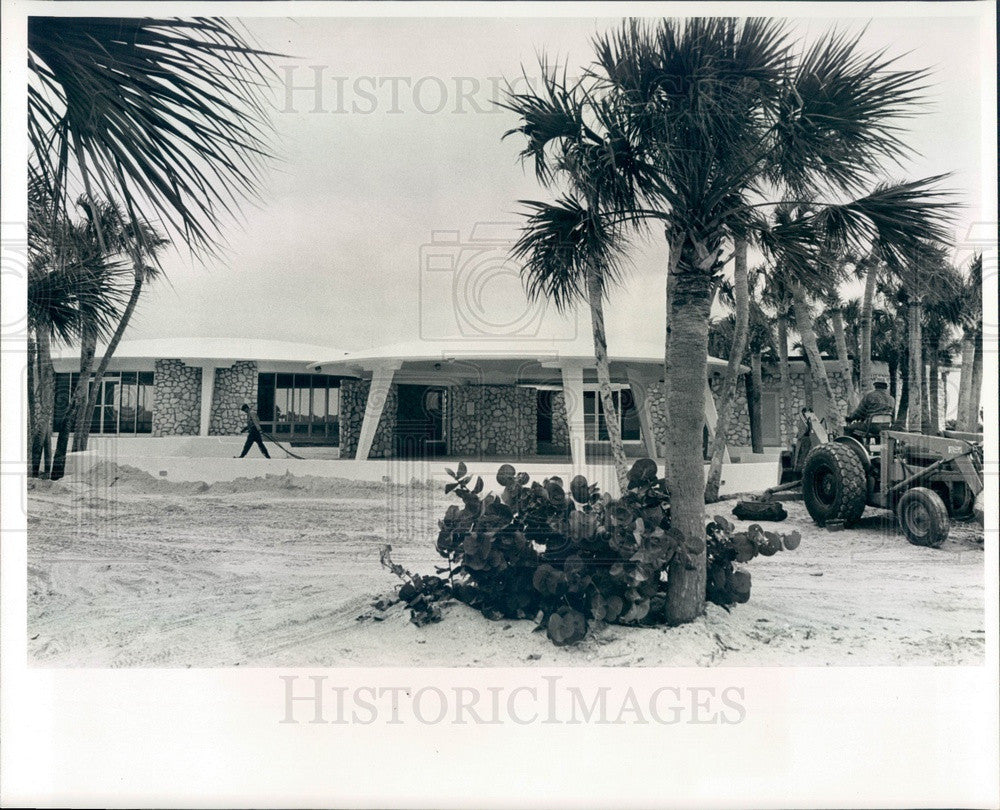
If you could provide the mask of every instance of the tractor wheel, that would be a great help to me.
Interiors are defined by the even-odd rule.
[[[913,487],[904,493],[897,504],[896,511],[898,521],[911,544],[936,548],[943,544],[949,535],[950,524],[946,507],[940,496],[936,492],[924,487]]]
[[[810,515],[817,524],[823,525],[829,521],[842,521],[846,526],[854,523],[861,517],[866,503],[867,477],[864,468],[856,453],[849,447],[841,443],[831,442],[819,446],[811,450],[805,460],[802,479],[802,488],[805,504]]]

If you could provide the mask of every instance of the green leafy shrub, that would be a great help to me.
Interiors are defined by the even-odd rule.
[[[749,574],[733,565],[761,554],[771,554],[782,547],[782,537],[755,528],[739,534],[722,517],[707,525],[706,537],[685,537],[670,525],[670,496],[665,480],[658,477],[656,462],[641,458],[630,468],[627,490],[616,500],[580,475],[566,484],[556,475],[539,483],[505,463],[495,475],[501,493],[486,493],[482,477],[473,481],[464,464],[459,464],[445,488],[462,502],[449,507],[439,526],[436,548],[447,563],[436,571],[448,579],[415,576],[404,570],[394,572],[404,580],[399,597],[409,604],[417,624],[436,620],[427,605],[449,594],[493,619],[534,618],[557,646],[580,642],[592,622],[653,625],[665,622],[665,593],[668,566],[675,561],[693,569],[697,556],[708,553],[709,582],[706,597],[724,606],[748,600],[750,587]]]

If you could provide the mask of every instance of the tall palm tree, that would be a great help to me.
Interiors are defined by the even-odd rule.
[[[55,389],[51,353],[52,342],[67,344],[80,339],[84,324],[98,336],[109,334],[118,318],[125,296],[122,278],[127,269],[119,262],[101,253],[82,224],[61,217],[54,222],[49,217],[50,208],[43,187],[36,183],[29,183],[28,247],[29,263],[28,286],[29,358],[29,431],[32,475],[51,475],[55,467],[51,447]]]
[[[91,378],[97,343],[97,330],[87,323],[83,324],[81,339],[81,366],[79,383],[87,395],[75,417],[75,423],[71,420],[67,421],[66,430],[73,426],[73,451],[86,450],[95,406],[101,382],[112,357],[128,326],[136,308],[144,284],[158,276],[160,269],[156,262],[156,252],[169,242],[146,222],[133,223],[126,220],[119,207],[114,202],[103,200],[91,200],[85,196],[78,199],[78,206],[85,211],[87,219],[86,235],[95,242],[95,249],[108,251],[112,255],[130,258],[132,265],[132,284],[128,299],[108,343],[100,364]]]
[[[52,17],[34,16],[28,23],[30,169],[44,186],[51,203],[49,217],[54,223],[74,190],[82,190],[92,205],[100,195],[121,206],[139,246],[132,258],[135,275],[133,300],[139,298],[146,258],[152,255],[156,245],[143,243],[143,222],[159,221],[197,256],[218,252],[221,222],[238,211],[240,201],[257,194],[267,153],[268,118],[261,92],[272,72],[265,53],[253,47],[231,22],[218,18],[169,19]],[[87,413],[90,385],[74,390],[70,413]],[[116,332],[102,362],[105,369],[121,336]],[[100,226],[96,237],[108,253]],[[60,472],[64,456],[56,456],[56,472]]]
[[[884,264],[877,249],[861,259],[855,266],[856,273],[865,280],[865,284],[860,313],[860,351],[859,390],[863,394],[873,389],[872,378],[872,341],[873,313],[878,282],[880,273],[884,273]]]
[[[788,25],[778,20],[699,18],[687,20],[631,21],[595,39],[596,58],[588,73],[596,82],[584,103],[589,115],[614,121],[606,138],[578,119],[555,110],[543,130],[554,140],[582,131],[595,154],[613,158],[623,181],[612,217],[661,221],[671,249],[667,279],[667,437],[672,525],[687,537],[704,535],[703,407],[692,391],[703,390],[707,373],[707,346],[710,309],[721,272],[723,246],[733,233],[751,237],[767,228],[766,210],[785,200],[813,200],[826,190],[853,197],[877,178],[885,163],[906,154],[897,130],[900,119],[915,112],[926,73],[897,69],[891,57],[864,54],[859,37],[833,33],[805,45],[792,39]],[[876,189],[852,201],[823,206],[770,237],[787,254],[800,252],[804,269],[809,245],[820,232],[855,250],[868,250],[874,242],[890,235],[902,242],[918,233],[940,233],[944,199],[934,191],[937,178]],[[673,559],[668,573],[667,619],[674,623],[688,622],[704,611],[706,558],[699,554],[691,560]],[[531,144],[536,154],[544,153],[548,139],[544,135]]]
[[[978,428],[979,405],[981,397],[982,359],[981,337],[982,329],[982,254],[977,254],[973,259],[966,274],[962,292],[962,361],[959,390],[957,421],[957,429],[972,432]],[[979,366],[979,392],[976,383],[976,366],[978,360]]]
[[[530,298],[547,297],[560,311],[584,299],[589,305],[599,390],[614,465],[622,492],[627,484],[628,466],[622,441],[620,417],[612,393],[603,306],[609,287],[621,281],[623,251],[627,246],[622,213],[636,199],[636,186],[649,180],[650,170],[629,148],[621,127],[627,122],[613,106],[593,103],[592,89],[581,79],[569,84],[565,70],[549,64],[544,55],[538,60],[543,82],[541,92],[516,93],[510,85],[501,106],[519,115],[521,125],[505,133],[504,138],[517,134],[526,139],[520,160],[533,163],[537,180],[548,189],[563,189],[563,196],[551,203],[524,200],[526,224],[511,256],[524,262],[522,275]]]
[[[613,399],[603,306],[609,284],[620,279],[622,237],[613,237],[604,231],[605,222],[571,198],[567,197],[555,203],[523,201],[530,211],[526,225],[512,252],[513,257],[524,260],[523,276],[529,297],[533,300],[543,297],[554,303],[558,311],[564,311],[582,299],[589,305],[599,391],[617,479],[622,493],[627,489],[628,471],[618,412]]]
[[[747,241],[743,238],[737,237],[734,241],[734,263],[732,293],[734,305],[734,331],[720,398],[718,403],[716,428],[710,447],[710,462],[704,497],[705,503],[712,503],[718,500],[722,468],[740,367],[747,344],[749,324],[749,286],[747,262]]]
[[[899,282],[899,294],[906,311],[907,337],[907,375],[906,428],[913,432],[920,432],[925,429],[924,406],[925,347],[922,333],[925,307],[934,304],[942,293],[942,284],[947,276],[947,266],[944,261],[944,249],[938,244],[927,241],[914,246],[901,255],[893,255],[888,262],[889,270]]]
[[[959,271],[951,265],[944,265],[937,285],[939,290],[933,301],[925,302],[924,323],[924,341],[928,364],[928,407],[925,420],[930,431],[937,432],[943,423],[940,396],[940,367],[943,359],[946,364],[950,362],[950,354],[948,347],[952,341],[953,330],[961,325],[963,280]]]

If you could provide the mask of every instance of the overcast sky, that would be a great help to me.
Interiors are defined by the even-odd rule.
[[[263,48],[296,56],[273,60],[279,74],[274,90],[275,160],[258,206],[245,209],[245,221],[227,229],[228,256],[205,265],[192,264],[186,254],[165,257],[168,280],[146,295],[127,337],[266,337],[353,349],[465,331],[533,331],[560,337],[572,326],[546,318],[540,327],[518,299],[518,282],[504,262],[502,245],[474,251],[468,242],[477,223],[517,223],[518,199],[548,197],[518,162],[519,138],[501,139],[514,117],[491,106],[500,78],[534,73],[539,48],[581,67],[590,58],[589,38],[614,20],[422,19],[249,19],[245,23]],[[963,238],[971,222],[996,217],[982,212],[982,33],[976,17],[901,18],[872,21],[864,37],[869,46],[905,54],[901,66],[935,68],[926,114],[912,121],[909,140],[919,157],[891,174],[896,180],[949,172],[964,207],[956,231]],[[627,286],[616,294],[608,315],[611,336],[648,328],[662,332],[664,245],[660,235],[637,247]],[[806,38],[825,31],[836,21],[812,19],[795,23]],[[435,231],[458,232],[458,242],[441,248],[427,248]],[[457,309],[451,299],[455,272],[462,274]],[[454,255],[453,272],[440,268],[441,256]],[[839,22],[860,29],[866,19]],[[317,111],[316,76],[321,80]]]

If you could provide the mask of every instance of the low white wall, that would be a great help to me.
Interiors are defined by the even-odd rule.
[[[399,483],[434,480],[442,485],[450,480],[444,471],[445,467],[454,467],[455,462],[440,460],[385,459],[377,460],[263,458],[258,455],[239,459],[224,456],[196,458],[177,456],[128,455],[124,453],[105,453],[95,447],[84,453],[70,454],[68,461],[68,475],[82,475],[100,461],[109,461],[134,467],[172,481],[204,481],[208,483],[278,474],[308,475],[370,481],[388,480]],[[721,494],[761,491],[777,483],[778,475],[777,462],[729,464],[723,470]],[[557,474],[568,482],[576,473],[569,463],[530,462],[513,465],[520,471],[527,472],[535,481]],[[612,465],[589,465],[582,471],[589,481],[598,483],[602,490],[617,493],[618,489]],[[483,476],[487,489],[499,490],[495,476],[501,461],[466,462],[470,474]]]
[[[195,460],[217,458],[231,458],[240,453],[246,438],[246,434],[228,436],[104,437],[89,437],[88,452],[92,451],[103,457],[115,459],[119,457],[140,458],[184,458]],[[321,445],[292,448],[284,442],[297,455],[314,458],[339,458],[339,447]],[[284,456],[283,452],[270,442],[266,442],[271,456]],[[248,455],[260,455],[259,448],[253,447]]]

